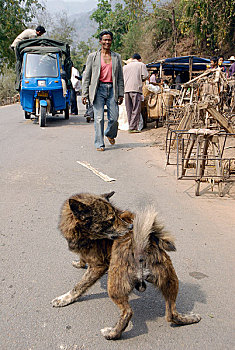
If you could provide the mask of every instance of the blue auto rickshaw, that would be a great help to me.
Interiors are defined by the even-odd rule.
[[[18,74],[16,84],[19,91],[21,104],[25,114],[25,119],[36,119],[41,127],[46,126],[46,119],[49,114],[54,116],[58,113],[64,113],[65,119],[69,119],[70,93],[70,88],[71,84],[70,80],[72,63],[70,57],[70,50],[68,45],[51,39],[29,39],[21,42],[17,45],[16,50],[17,64],[16,66]]]

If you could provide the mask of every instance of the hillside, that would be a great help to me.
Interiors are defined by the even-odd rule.
[[[148,35],[143,43],[143,45],[140,51],[141,55],[146,63],[155,61],[159,59],[170,57],[174,57],[175,55],[173,51],[172,50],[172,41],[170,40],[165,41],[157,50],[153,47],[152,43],[152,39],[151,35]],[[179,39],[179,40],[176,45],[176,56],[183,56],[192,55],[204,57],[209,57],[208,53],[201,50],[197,47],[196,48],[195,42],[193,37],[186,37]]]
[[[87,41],[96,31],[98,26],[95,22],[90,20],[90,16],[92,13],[92,11],[88,11],[90,12],[78,13],[69,16],[69,19],[72,21],[75,28],[78,34],[78,37],[74,39],[75,43],[77,41]]]

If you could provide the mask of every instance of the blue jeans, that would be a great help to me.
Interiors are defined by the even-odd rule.
[[[118,128],[118,122],[119,110],[118,105],[114,98],[113,89],[112,84],[108,83],[100,83],[97,92],[95,99],[93,103],[94,114],[95,136],[95,144],[96,148],[104,147],[104,106],[107,105],[107,111],[108,123],[107,127],[105,131],[105,136],[112,138],[114,138],[117,136]]]

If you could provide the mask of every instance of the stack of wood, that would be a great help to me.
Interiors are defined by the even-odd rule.
[[[192,80],[184,84],[178,100],[178,105],[181,109],[176,116],[177,122],[171,132],[170,143],[166,144],[167,160],[169,165],[169,156],[172,149],[177,149],[177,173],[178,178],[190,177],[196,181],[195,194],[199,195],[200,184],[204,181],[218,184],[218,192],[221,197],[225,194],[222,184],[234,174],[234,165],[235,160],[234,153],[230,155],[226,152],[225,142],[229,142],[228,148],[234,149],[235,127],[235,100],[234,96],[235,86],[235,81],[229,81],[224,73],[219,69],[211,69]],[[171,137],[174,133],[175,137]]]
[[[229,90],[231,93],[231,88],[225,75],[219,68],[207,71],[190,81],[184,84],[178,102],[179,105],[184,107],[185,111],[183,116],[179,121],[178,130],[188,130],[189,128],[202,127],[222,129],[229,133],[235,133],[235,130],[230,120],[234,109],[234,100],[229,95]]]

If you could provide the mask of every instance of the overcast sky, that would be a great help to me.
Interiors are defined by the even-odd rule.
[[[84,13],[86,13],[96,8],[98,1],[99,0],[37,0],[44,6],[45,6],[48,11],[52,13],[57,12],[66,11],[69,15],[86,12]]]
[[[89,0],[59,0],[65,3],[68,2],[78,2],[76,3],[81,2],[86,2]],[[43,3],[55,1],[56,0],[37,0],[41,3],[42,3],[45,2]],[[98,2],[98,0],[95,1]]]

